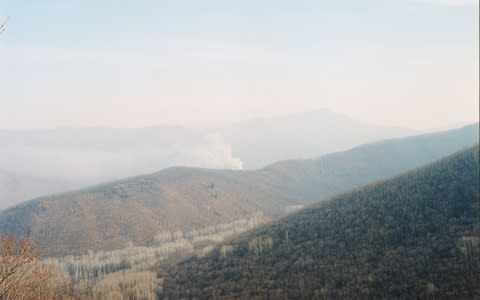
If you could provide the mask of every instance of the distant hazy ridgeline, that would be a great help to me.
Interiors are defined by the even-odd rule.
[[[257,169],[280,160],[293,159],[303,159],[320,156],[325,154],[348,149],[358,145],[384,139],[409,136],[419,132],[411,129],[375,125],[354,120],[346,116],[325,109],[311,112],[300,113],[284,116],[268,118],[258,118],[210,129],[221,134],[226,142],[232,145],[233,155],[241,159],[245,169]]]
[[[141,128],[67,128],[48,130],[16,131],[0,130],[0,169],[10,176],[3,176],[0,170],[0,209],[37,197],[127,177],[150,173],[172,166],[184,166],[223,169],[257,169],[279,160],[316,157],[328,153],[347,149],[360,144],[382,139],[405,136],[415,134],[414,130],[365,124],[326,110],[314,111],[286,116],[248,120],[228,125],[205,126],[194,129],[166,125]]]

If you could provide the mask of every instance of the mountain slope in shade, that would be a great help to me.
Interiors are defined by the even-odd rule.
[[[422,168],[417,169],[388,180],[337,196],[329,201],[317,204],[271,224],[245,234],[218,247],[205,257],[189,259],[171,268],[162,275],[164,281],[160,298],[217,298],[324,299],[472,299],[480,296],[479,151],[478,145]]]
[[[92,250],[122,248],[129,242],[136,244],[145,244],[152,240],[155,234],[162,231],[193,230],[246,218],[260,211],[268,218],[272,219],[283,215],[289,206],[306,204],[326,198],[336,193],[359,186],[431,161],[478,142],[478,126],[470,126],[459,129],[440,133],[387,141],[358,147],[348,151],[325,156],[314,160],[292,161],[281,162],[257,171],[212,170],[189,168],[173,168],[149,175],[131,178],[60,195],[39,198],[0,212],[0,232],[21,236],[29,233],[45,255],[67,254]]]

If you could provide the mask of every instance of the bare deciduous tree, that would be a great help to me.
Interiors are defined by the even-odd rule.
[[[44,266],[38,262],[38,253],[35,246],[28,236],[19,241],[7,236],[0,236],[0,299],[54,299],[62,297],[59,293],[63,293],[62,289],[66,287],[66,284],[60,288],[60,286],[54,277],[54,273],[51,268]]]

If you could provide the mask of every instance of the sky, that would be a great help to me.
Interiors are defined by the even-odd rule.
[[[0,0],[0,17],[10,17],[6,29],[0,36],[0,129],[31,129],[69,127],[142,127],[163,124],[193,126],[199,123],[233,122],[256,117],[268,117],[326,108],[366,122],[419,129],[429,129],[478,121],[479,103],[479,25],[478,0],[340,0],[322,1],[249,0],[237,1],[222,0],[120,1]]]

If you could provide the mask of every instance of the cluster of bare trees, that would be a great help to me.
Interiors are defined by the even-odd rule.
[[[79,299],[115,299],[119,294],[129,299],[155,299],[161,285],[161,281],[152,270],[158,264],[172,256],[188,253],[202,257],[214,249],[214,245],[234,235],[256,227],[265,221],[263,214],[257,213],[248,218],[239,220],[226,224],[221,224],[187,232],[178,231],[174,232],[164,232],[157,235],[150,247],[135,246],[131,245],[123,249],[108,251],[90,252],[83,255],[58,258],[44,258],[39,262],[39,255],[33,242],[27,237],[19,240],[6,236],[0,236],[0,299],[67,299],[73,295]],[[251,250],[257,253],[272,246],[272,238],[263,238],[251,241]],[[233,250],[233,246],[225,246],[221,250],[224,257]]]
[[[68,285],[66,280],[61,280],[51,267],[43,266],[38,260],[38,254],[34,245],[30,239],[26,237],[19,241],[7,236],[0,236],[0,299],[56,299],[65,298],[68,293]]]
[[[272,237],[268,236],[263,236],[265,237],[256,237],[252,239],[248,242],[248,247],[251,252],[257,257],[262,254],[264,250],[268,250],[272,248],[273,246],[273,241]]]
[[[76,297],[80,299],[105,299],[114,298],[120,294],[129,299],[155,299],[161,283],[152,270],[166,260],[179,255],[194,255],[202,257],[214,250],[216,244],[234,235],[256,227],[263,223],[267,220],[262,213],[255,213],[247,218],[224,224],[218,224],[200,229],[189,231],[165,231],[156,235],[150,246],[136,246],[130,245],[125,248],[107,251],[89,252],[82,255],[72,255],[61,257],[52,257],[42,259],[43,264],[54,267],[74,282],[72,288]],[[224,257],[234,249],[230,246],[223,246],[221,252]],[[256,246],[261,250],[268,247],[268,241],[261,240]]]

